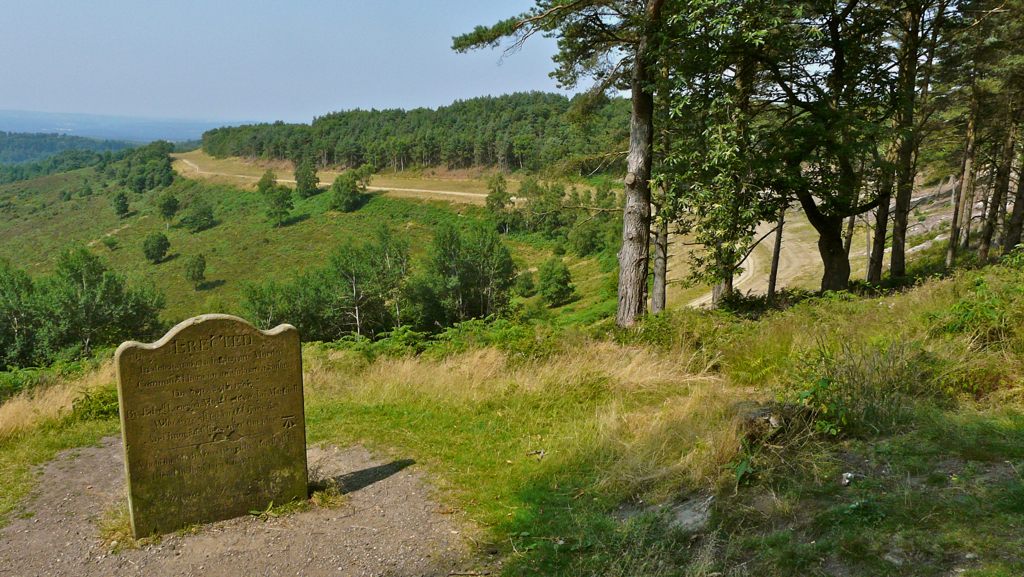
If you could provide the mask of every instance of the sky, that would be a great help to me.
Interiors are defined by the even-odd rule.
[[[337,110],[436,107],[472,97],[534,90],[560,92],[555,81],[548,77],[556,49],[555,40],[533,36],[520,52],[502,59],[502,49],[484,49],[460,55],[451,50],[452,37],[521,13],[533,6],[532,0],[275,0],[254,2],[237,0],[30,0],[0,0],[0,109],[177,119],[309,122],[315,117]]]

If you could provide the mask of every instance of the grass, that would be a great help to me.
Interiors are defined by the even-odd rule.
[[[596,341],[583,335],[567,333],[551,338],[548,352],[523,361],[488,346],[432,360],[429,355],[368,360],[356,351],[311,347],[306,348],[308,436],[311,442],[363,443],[399,458],[413,458],[431,468],[436,483],[476,522],[491,529],[489,538],[510,555],[510,563],[532,574],[583,570],[594,561],[587,552],[604,557],[606,543],[627,548],[661,530],[651,519],[637,521],[627,534],[604,511],[635,494],[675,495],[683,487],[701,488],[718,483],[721,467],[731,459],[739,443],[733,423],[725,417],[731,405],[748,395],[699,370],[683,351],[660,352]]]

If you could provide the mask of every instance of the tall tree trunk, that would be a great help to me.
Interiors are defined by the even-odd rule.
[[[973,213],[975,201],[976,179],[977,168],[972,166],[972,170],[967,178],[967,189],[961,214],[962,230],[962,241],[960,250],[965,252],[969,249],[971,228],[973,219]]]
[[[1008,195],[1012,165],[1014,157],[1014,151],[1016,143],[1016,123],[1011,123],[1001,151],[1000,160],[996,173],[992,196],[978,251],[979,261],[984,263],[988,260],[991,244],[1000,213],[1004,206],[1003,199]]]
[[[1006,226],[1006,232],[1003,243],[1003,254],[1013,251],[1015,247],[1021,243],[1022,235],[1022,231],[1024,231],[1024,154],[1022,154],[1020,160],[1020,168],[1018,171],[1018,179],[1017,188],[1014,200],[1014,207]]]
[[[856,221],[856,215],[850,216],[847,225],[844,243],[844,249],[848,255],[850,254]],[[853,201],[852,206],[856,206],[858,204],[860,197],[860,189],[858,188]]]
[[[906,275],[906,241],[909,212],[915,174],[913,163],[914,155],[917,144],[917,133],[915,123],[916,95],[915,90],[918,78],[918,70],[920,35],[920,22],[922,5],[915,2],[907,2],[905,14],[906,34],[901,40],[898,75],[898,91],[900,102],[897,117],[897,128],[899,136],[899,146],[896,170],[896,192],[890,272],[892,277],[901,277]]]
[[[776,229],[771,270],[768,285],[768,294],[769,298],[774,298],[776,291],[779,265],[781,253],[784,223],[785,221],[785,205],[779,211],[779,216]]]
[[[651,302],[651,314],[657,314],[665,310],[667,297],[667,269],[668,247],[668,226],[664,218],[659,218],[656,225],[654,251],[654,273]]]
[[[892,185],[891,177],[887,183],[883,183],[883,190],[880,196],[881,201],[875,213],[875,229],[873,245],[871,251],[866,278],[867,282],[876,284],[880,283],[884,264],[885,244],[888,232],[888,224]]]
[[[620,267],[616,324],[621,327],[632,327],[645,312],[648,269],[650,226],[650,179],[652,163],[653,116],[654,103],[653,94],[649,85],[647,54],[654,31],[652,26],[659,21],[664,0],[648,0],[646,7],[646,25],[635,54],[631,82],[631,98],[630,145],[627,157],[627,175],[625,179],[625,203],[623,217],[623,241],[618,257]]]
[[[818,248],[824,267],[824,271],[821,284],[821,291],[836,291],[847,290],[849,286],[850,267],[848,255],[843,246],[842,219],[836,218],[826,218],[827,226],[818,230],[819,234]]]
[[[978,103],[976,96],[972,96],[971,111],[968,125],[967,138],[959,183],[953,190],[950,236],[946,252],[945,265],[950,268],[955,264],[957,253],[961,223],[960,215],[968,187],[968,183],[972,177],[976,137],[977,107]]]
[[[843,225],[844,217],[825,215],[818,209],[810,192],[805,190],[797,190],[796,195],[809,221],[819,235],[818,246],[820,256],[824,266],[824,270],[821,282],[821,291],[840,291],[849,289],[850,264],[849,257],[844,249],[843,242],[844,238]]]

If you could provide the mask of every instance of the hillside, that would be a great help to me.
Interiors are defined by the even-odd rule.
[[[868,297],[844,296],[808,299],[755,321],[728,312],[682,311],[654,318],[632,331],[553,330],[506,323],[470,323],[431,343],[390,338],[370,346],[358,342],[306,345],[304,352],[309,441],[342,448],[360,442],[385,460],[410,459],[426,474],[471,556],[464,566],[509,575],[867,575],[1015,575],[1021,573],[1024,421],[1021,408],[1022,338],[1024,264],[1017,254],[1003,264],[929,281],[907,292]],[[47,460],[62,448],[88,445],[116,431],[108,366],[58,380],[45,395],[0,407],[0,459],[8,473],[0,487],[0,505],[9,517],[21,495],[31,490],[30,465]],[[143,561],[159,554],[157,546],[134,552],[114,515],[102,531],[106,554]],[[307,535],[310,513],[280,511],[291,535]],[[194,533],[165,540],[187,553],[213,533],[201,526]],[[70,401],[81,387],[91,387],[93,402],[71,410]],[[216,550],[204,562],[215,568],[234,558]],[[119,504],[112,498],[101,505],[113,516]],[[269,531],[253,516],[248,531]]]
[[[37,162],[67,150],[89,150],[95,152],[110,151],[114,152],[135,146],[138,144],[119,140],[105,140],[60,134],[34,133],[20,133],[0,131],[0,165],[21,164]]]
[[[140,282],[159,287],[168,299],[164,317],[168,323],[204,312],[238,313],[239,289],[244,283],[270,280],[287,281],[298,273],[321,265],[344,239],[363,239],[379,225],[385,225],[410,241],[414,259],[422,256],[436,225],[446,222],[464,226],[485,217],[484,208],[476,206],[487,192],[485,180],[457,180],[376,178],[368,203],[356,212],[344,214],[328,210],[329,195],[325,193],[296,202],[288,225],[276,228],[264,217],[264,203],[252,186],[255,180],[224,176],[222,181],[180,179],[168,189],[187,203],[200,197],[213,206],[217,225],[193,234],[177,220],[169,226],[160,217],[154,202],[164,189],[129,195],[130,212],[123,218],[116,215],[111,202],[120,187],[90,168],[0,187],[0,257],[36,276],[52,272],[56,253],[70,244],[84,244],[116,270]],[[571,311],[584,311],[608,300],[604,288],[611,272],[600,270],[595,260],[566,255],[565,260],[573,272],[581,299],[566,307]],[[534,269],[550,257],[553,246],[543,240],[523,238],[507,241],[522,269]],[[140,246],[148,234],[166,231],[171,246],[168,259],[154,266],[145,260]],[[198,291],[185,279],[184,266],[188,257],[203,252],[207,263],[206,282]],[[184,161],[201,153],[179,154],[176,166],[186,176],[197,176]],[[107,248],[103,239],[116,239],[114,248]],[[281,170],[281,182],[288,182],[289,173]],[[324,173],[321,177],[328,182],[336,175]],[[262,169],[250,167],[252,174],[262,174]]]

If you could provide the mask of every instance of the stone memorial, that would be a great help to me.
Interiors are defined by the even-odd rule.
[[[224,315],[201,315],[178,324],[156,343],[124,342],[115,354],[132,530],[135,538],[169,532],[195,523],[210,522],[245,515],[251,511],[308,497],[305,431],[300,342],[296,328],[285,324],[263,332],[240,318]]]

